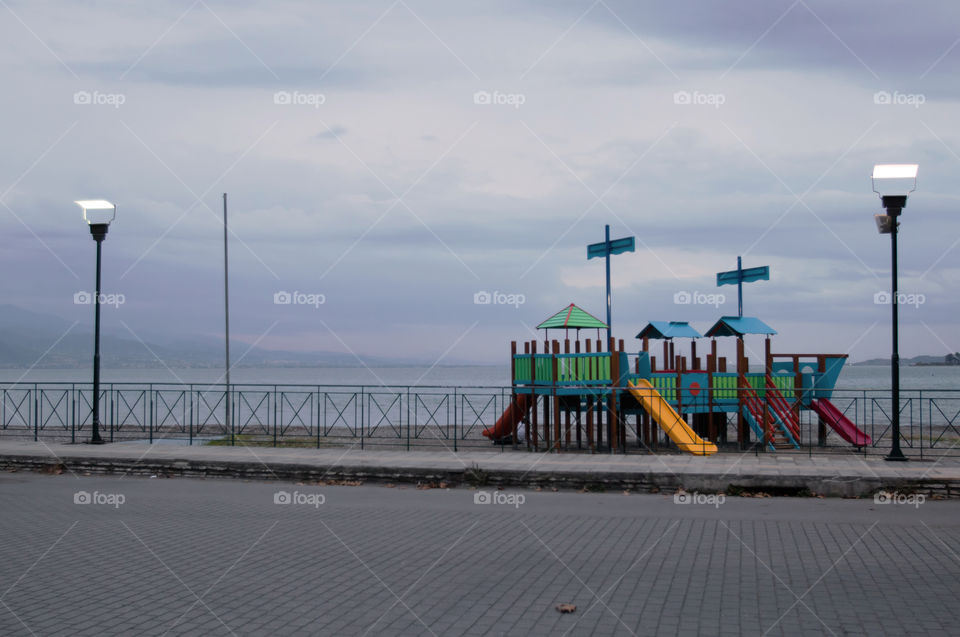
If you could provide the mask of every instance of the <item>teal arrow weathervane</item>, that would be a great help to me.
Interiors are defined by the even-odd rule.
[[[628,237],[612,240],[610,238],[610,225],[605,225],[605,242],[587,245],[587,260],[597,257],[604,257],[606,261],[606,291],[607,313],[607,337],[608,347],[612,335],[611,324],[611,292],[610,259],[611,255],[635,251],[635,237]]]
[[[742,283],[752,282],[760,280],[769,280],[769,266],[763,266],[745,269],[742,268],[742,259],[738,255],[737,269],[729,271],[717,273],[717,286],[730,285],[736,284],[738,287],[738,316],[743,317],[742,288]]]

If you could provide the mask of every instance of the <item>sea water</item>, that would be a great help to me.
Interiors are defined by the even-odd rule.
[[[497,366],[455,366],[296,368],[239,368],[231,371],[231,384],[317,385],[364,386],[421,386],[500,387],[510,385],[510,371],[507,365]],[[176,369],[162,367],[143,369],[104,369],[101,373],[102,383],[120,382],[190,384],[215,384],[224,382],[223,370],[198,368]],[[960,390],[960,366],[908,366],[900,369],[901,389]],[[891,387],[890,366],[856,366],[846,365],[840,375],[837,388],[849,390],[887,390]],[[20,382],[66,382],[91,383],[91,371],[87,369],[0,369],[0,383]]]

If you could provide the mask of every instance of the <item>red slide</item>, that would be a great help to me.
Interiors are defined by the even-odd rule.
[[[838,408],[825,398],[811,400],[811,407],[820,417],[846,441],[858,447],[872,445],[872,439],[844,415]]]
[[[514,426],[520,423],[530,410],[532,394],[518,394],[492,428],[488,428],[483,431],[483,435],[494,440],[498,440],[506,437],[512,434]]]

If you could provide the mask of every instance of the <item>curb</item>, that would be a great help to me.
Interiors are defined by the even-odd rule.
[[[430,467],[361,467],[282,463],[274,463],[172,459],[150,460],[71,457],[57,458],[26,455],[0,455],[0,471],[24,470],[45,473],[68,471],[80,474],[154,476],[196,478],[221,478],[266,481],[313,482],[350,482],[426,484],[444,483],[450,486],[483,486],[598,491],[630,491],[642,493],[656,493],[681,489],[692,492],[746,494],[762,493],[791,496],[866,497],[881,491],[922,494],[934,498],[960,498],[960,479],[918,479],[865,477],[827,478],[817,475],[743,476],[685,473],[679,476],[668,472],[619,472],[486,470],[481,467],[459,470]]]

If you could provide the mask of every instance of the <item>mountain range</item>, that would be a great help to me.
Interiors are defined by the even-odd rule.
[[[0,368],[27,368],[68,369],[89,367],[93,355],[94,338],[92,326],[68,321],[58,316],[30,311],[13,305],[0,305]],[[101,332],[101,365],[105,368],[154,368],[164,366],[175,368],[222,368],[224,360],[223,340],[197,337],[166,343],[141,341],[131,334],[127,337]],[[361,361],[351,353],[318,351],[314,352],[277,351],[258,348],[239,341],[231,341],[232,361],[236,367],[382,367],[429,364],[419,360],[361,355]]]

